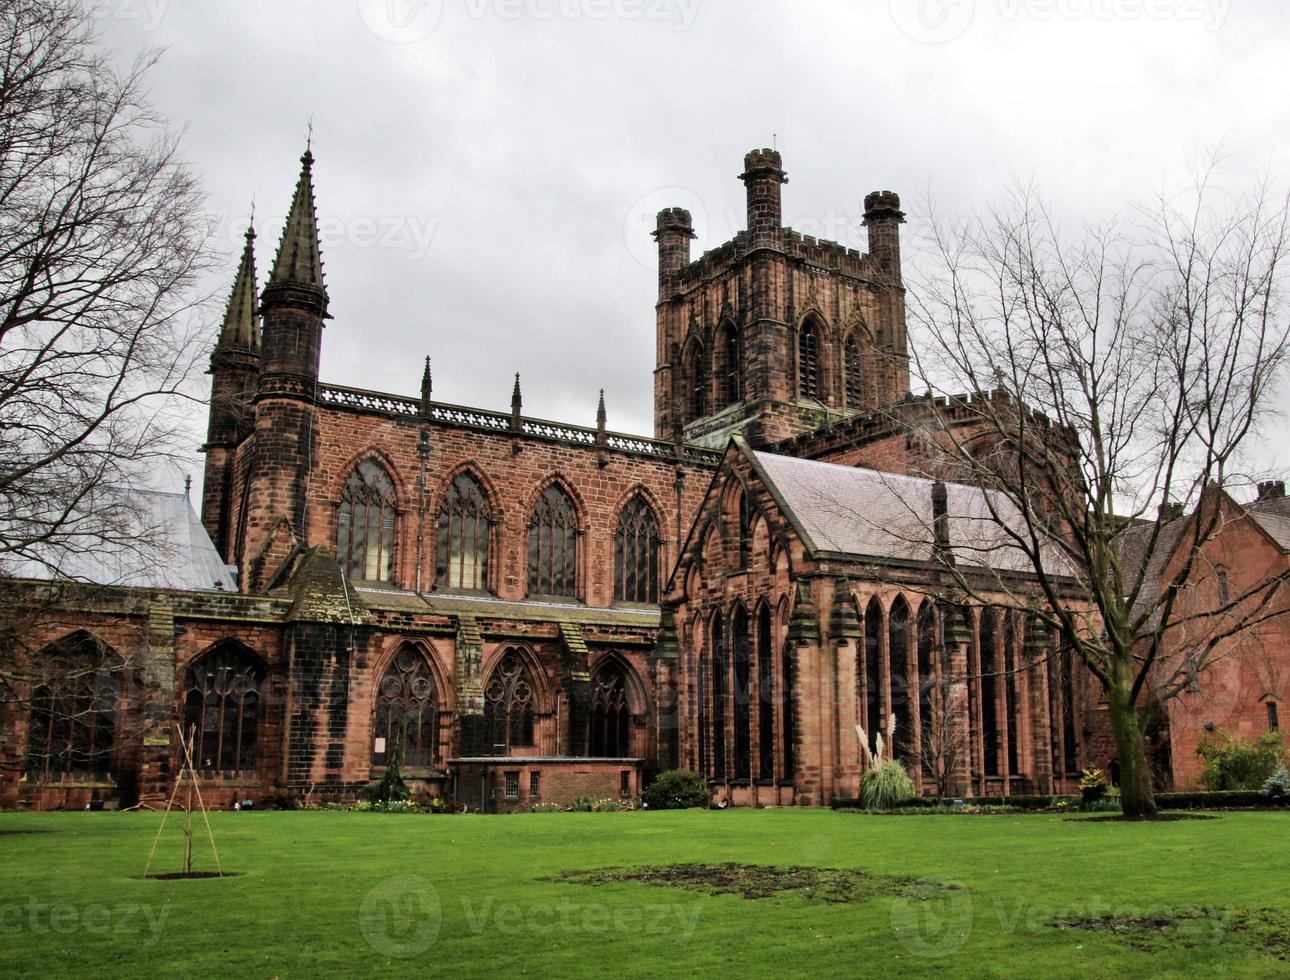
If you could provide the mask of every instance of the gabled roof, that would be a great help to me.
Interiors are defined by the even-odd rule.
[[[749,458],[788,519],[811,550],[855,557],[927,563],[935,562],[933,480],[760,452],[749,452]],[[957,565],[1023,573],[1034,571],[1031,562],[1000,525],[1001,520],[1020,532],[1025,524],[1019,511],[1004,495],[957,483],[945,483],[948,545]],[[1060,575],[1055,553],[1047,570]]]
[[[16,577],[49,580],[56,577],[50,566],[57,569],[57,578],[97,585],[171,589],[189,591],[239,591],[230,567],[225,565],[185,494],[138,490],[129,500],[119,541],[94,540],[82,548],[53,551],[42,562],[33,559],[5,562],[5,570]]]
[[[1277,497],[1258,501],[1244,507],[1250,516],[1282,550],[1290,551],[1290,497]]]

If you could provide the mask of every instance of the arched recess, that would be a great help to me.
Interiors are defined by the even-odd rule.
[[[750,495],[744,482],[736,475],[732,474],[722,492],[722,519],[724,527],[728,529],[727,546],[731,561],[730,567],[736,569],[747,569],[751,550],[751,538],[753,511]]]
[[[615,524],[614,549],[614,601],[642,603],[657,603],[659,598],[661,529],[658,512],[643,489],[637,489],[620,507]]]
[[[117,768],[118,743],[126,707],[127,672],[122,657],[91,633],[82,630],[65,635],[42,648],[31,661],[33,676],[29,710],[25,767],[29,779],[38,783],[62,780],[111,781]]]
[[[542,672],[531,652],[524,647],[510,646],[501,650],[494,658],[484,686],[485,745],[490,754],[505,755],[516,749],[532,749],[536,743],[536,717],[543,712],[549,697]]]
[[[706,387],[705,367],[706,359],[703,344],[695,334],[686,341],[682,355],[682,369],[680,383],[684,422],[689,423],[703,417],[706,413]]]
[[[579,597],[581,593],[582,532],[585,525],[585,507],[572,485],[556,474],[543,482],[534,496],[529,510],[527,566],[529,594],[569,598]]]
[[[823,318],[817,312],[810,312],[803,317],[796,332],[796,374],[798,398],[825,402],[827,397],[827,383],[826,346],[828,330]]]
[[[236,640],[224,640],[193,658],[183,675],[183,731],[195,733],[190,749],[194,763],[203,772],[252,772],[256,766],[266,672],[264,661]]]
[[[460,589],[470,591],[489,591],[492,584],[490,578],[497,547],[496,535],[501,522],[501,512],[496,491],[481,469],[472,460],[457,465],[448,475],[440,489],[436,511],[435,552],[435,584],[437,589]]]
[[[589,713],[588,754],[593,757],[608,758],[626,758],[641,754],[641,747],[633,745],[633,733],[637,721],[644,718],[648,711],[648,700],[643,685],[630,664],[616,654],[610,653],[602,656],[591,670],[591,709]]]
[[[361,460],[349,473],[341,491],[337,523],[337,559],[345,575],[352,580],[386,582],[394,582],[396,536],[399,510],[396,484],[391,472],[379,458],[373,455]]]
[[[715,400],[712,408],[717,411],[741,401],[743,394],[743,357],[741,335],[731,320],[726,319],[719,325],[715,336],[713,369]]]
[[[909,606],[903,595],[898,595],[892,603],[888,618],[888,668],[891,708],[891,713],[897,717],[894,736],[891,740],[892,757],[905,760],[911,757],[913,746],[912,713],[910,709],[910,687],[908,675],[908,658],[910,643],[911,621]]]
[[[921,755],[924,748],[943,749],[945,743],[940,742],[937,726],[942,719],[937,716],[937,693],[936,689],[938,653],[939,645],[937,641],[939,616],[934,601],[926,597],[918,608],[916,637],[917,649],[919,730],[920,734],[919,743],[916,747]]]
[[[401,764],[410,768],[433,768],[439,765],[441,715],[446,705],[446,695],[433,659],[420,644],[405,641],[397,645],[387,661],[376,686],[373,721],[373,763],[383,754],[387,757],[397,744],[401,746]]]
[[[998,701],[1000,664],[998,643],[999,635],[999,612],[993,607],[984,607],[980,614],[980,636],[981,708],[984,775],[992,778],[1001,775]]]

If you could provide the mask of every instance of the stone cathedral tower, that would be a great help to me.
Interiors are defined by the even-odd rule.
[[[661,439],[676,438],[713,447],[723,447],[732,433],[742,433],[753,446],[763,446],[899,400],[909,391],[904,298],[901,276],[899,226],[904,218],[897,194],[887,191],[868,194],[863,205],[870,246],[867,254],[793,231],[782,224],[781,187],[788,180],[778,151],[763,148],[747,153],[741,179],[747,187],[747,231],[691,262],[690,243],[695,236],[690,213],[677,207],[659,212],[655,234],[659,250],[659,288],[655,385],[655,436]]]

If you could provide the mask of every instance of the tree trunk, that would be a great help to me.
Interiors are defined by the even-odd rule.
[[[1157,811],[1143,732],[1138,710],[1131,697],[1131,683],[1113,683],[1109,695],[1109,714],[1116,742],[1120,772],[1121,804],[1124,816],[1135,818],[1155,818]]]

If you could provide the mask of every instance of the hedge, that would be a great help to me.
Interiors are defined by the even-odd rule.
[[[1257,791],[1202,791],[1157,793],[1155,797],[1158,810],[1243,808],[1280,809],[1290,808],[1290,797],[1269,799]],[[1066,800],[1076,807],[1080,802],[1078,797],[1035,795],[1017,795],[1008,797],[996,796],[963,797],[964,805],[1007,807],[1022,810],[1038,810],[1051,808],[1054,800]],[[943,807],[952,802],[934,797],[915,797],[899,804],[902,809]],[[831,807],[836,810],[847,809],[864,809],[860,799],[839,797],[831,799]]]

